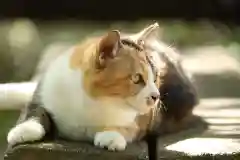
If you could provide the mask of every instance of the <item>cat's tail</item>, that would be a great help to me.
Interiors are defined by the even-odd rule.
[[[8,83],[0,84],[0,110],[19,109],[21,108],[28,103],[31,99],[35,89],[37,85],[37,82],[20,82],[18,83]]]

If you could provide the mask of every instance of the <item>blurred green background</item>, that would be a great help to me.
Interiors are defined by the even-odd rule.
[[[40,55],[46,51],[49,47],[53,48],[57,46],[64,45],[68,43],[74,43],[89,35],[95,35],[100,34],[109,29],[119,29],[125,32],[136,32],[155,21],[151,20],[147,20],[127,22],[122,21],[114,22],[105,22],[103,23],[87,21],[68,20],[62,21],[32,21],[28,19],[15,19],[13,20],[4,20],[0,21],[0,55],[1,57],[0,62],[1,66],[0,69],[0,82],[19,81],[30,79]],[[237,47],[240,40],[240,28],[219,23],[206,21],[188,22],[177,20],[162,21],[158,20],[161,27],[161,33],[160,33],[162,40],[178,50],[183,50],[190,47],[203,46],[210,46],[219,45],[225,47],[233,46]]]
[[[64,46],[76,42],[89,35],[100,34],[110,29],[119,29],[125,32],[136,32],[138,31],[147,25],[153,22],[152,20],[147,20],[128,22],[121,21],[115,22],[107,22],[101,23],[97,22],[69,20],[63,21],[33,21],[29,19],[22,19],[18,19],[4,20],[0,21],[0,82],[3,83],[26,81],[31,79],[36,69],[37,63],[41,55],[58,47]],[[235,53],[239,53],[240,31],[239,27],[225,25],[220,23],[203,20],[196,22],[188,22],[177,20],[166,21],[158,20],[161,27],[161,32],[160,34],[163,41],[183,52],[186,50],[190,50],[194,48],[204,47],[219,46],[222,48],[227,48],[229,52],[233,51]],[[0,133],[0,152],[4,152],[6,145],[6,134],[10,127],[12,127],[16,121],[19,113],[18,111],[4,110],[0,110],[0,124],[1,128]]]

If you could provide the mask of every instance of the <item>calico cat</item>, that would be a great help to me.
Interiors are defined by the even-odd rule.
[[[106,127],[100,126],[97,127],[88,125],[88,127],[96,130],[96,134],[100,130],[104,129],[106,133],[111,133],[110,139],[119,136],[117,140],[111,142],[111,145],[107,145],[108,140],[103,143],[98,143],[103,134],[98,134],[98,142],[95,138],[95,145],[102,147],[106,147],[111,150],[122,150],[126,147],[125,143],[141,139],[146,136],[148,144],[149,156],[149,160],[153,160],[157,159],[157,138],[163,134],[173,133],[188,127],[196,122],[192,118],[192,111],[194,107],[198,103],[198,99],[196,91],[191,79],[181,66],[181,59],[179,54],[172,48],[162,42],[157,35],[159,24],[155,23],[136,33],[121,33],[119,38],[119,32],[109,32],[115,34],[120,45],[112,46],[116,49],[105,53],[119,53],[117,54],[106,54],[107,56],[97,59],[90,64],[98,65],[99,70],[103,69],[123,55],[127,50],[129,54],[138,55],[145,52],[146,56],[140,55],[144,60],[143,66],[150,66],[155,76],[155,84],[161,93],[160,100],[156,100],[154,107],[149,107],[149,110],[144,107],[145,102],[142,101],[143,106],[133,108],[129,108],[126,115],[123,114],[124,110],[118,110],[106,113],[100,116],[111,122],[119,122],[114,120],[120,117],[115,117],[118,112],[125,116],[123,123],[132,118],[132,125],[122,125]],[[75,96],[69,96],[70,93],[65,91],[77,90],[78,88],[72,86],[81,77],[77,75],[72,82],[52,84],[58,86],[55,91],[55,103],[59,103],[68,98],[72,100],[66,101],[71,104],[65,109],[62,117],[54,117],[58,110],[51,110],[45,107],[42,99],[44,78],[36,81],[40,81],[31,101],[22,113],[16,126],[11,129],[8,135],[8,141],[10,145],[38,140],[45,139],[56,130],[55,124],[59,123],[61,129],[71,135],[70,139],[86,139],[94,141],[95,136],[85,128],[78,126],[81,117],[78,117],[78,112],[71,112],[71,106],[76,104],[82,95],[74,94]],[[78,71],[82,69],[87,69],[86,65],[87,61],[83,60],[81,54],[76,54],[85,47],[89,46],[84,53],[94,53],[92,49],[98,46],[102,37],[98,37],[87,41],[65,53],[66,59],[68,54],[75,53],[69,56],[69,63],[66,61],[60,61],[58,57],[62,57],[61,60],[64,60],[63,56],[57,54],[53,56],[52,60],[46,60],[52,64],[56,63],[55,59],[58,59],[58,64],[70,64],[72,70],[72,77]],[[99,97],[106,86],[108,95],[119,95],[119,92],[111,92],[110,86],[115,82],[110,74],[117,76],[116,71],[110,71],[103,75],[104,79],[94,79],[98,82],[103,82],[95,92],[91,92],[93,87],[83,88],[94,97]],[[60,67],[54,72],[56,83],[65,78],[61,75],[67,71]],[[42,73],[49,73],[48,65],[44,64],[44,58],[41,63],[40,76],[36,77],[43,77]],[[138,75],[130,77],[131,84],[138,81],[144,81],[143,77]],[[97,116],[90,115],[92,119],[99,118],[101,105],[97,105],[95,114],[98,112]],[[66,122],[71,122],[71,126],[62,125]],[[124,94],[124,87],[120,87],[120,92]],[[114,107],[120,107],[115,105],[120,101],[114,101]],[[74,130],[68,132],[70,127],[75,127]],[[88,72],[88,76],[91,77],[93,72]],[[121,94],[124,99],[129,95]],[[85,81],[85,84],[91,84],[91,81]],[[78,134],[81,127],[83,134]],[[118,66],[114,68],[114,64],[111,69],[116,70]],[[143,87],[135,87],[140,91]],[[120,50],[120,46],[124,47],[125,50]],[[68,138],[70,137],[63,134],[61,136]],[[32,81],[25,84],[32,85]],[[122,63],[126,66],[126,61]],[[130,91],[135,91],[132,87]],[[61,87],[66,86],[65,90]],[[119,84],[124,81],[118,81]],[[118,132],[110,132],[114,130]],[[45,88],[48,88],[45,83]]]
[[[51,131],[51,122],[52,120],[60,137],[73,140],[89,140],[93,142],[95,146],[117,151],[124,150],[127,144],[142,138],[151,127],[154,116],[156,112],[160,96],[159,88],[161,84],[161,74],[163,74],[161,66],[160,58],[156,58],[155,52],[146,49],[145,43],[158,28],[158,24],[156,23],[147,27],[137,34],[132,35],[122,34],[117,30],[110,31],[105,35],[98,37],[93,37],[85,40],[78,45],[74,46],[67,51],[58,56],[50,65],[42,77],[34,94],[33,99],[26,109],[25,113],[21,116],[18,124],[9,131],[7,138],[9,144],[13,145],[26,142],[40,140]]]

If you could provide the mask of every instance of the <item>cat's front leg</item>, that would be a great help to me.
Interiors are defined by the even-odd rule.
[[[131,142],[136,138],[137,128],[133,127],[127,128],[115,127],[117,128],[106,128],[96,133],[94,139],[94,145],[101,148],[106,148],[111,151],[121,151],[125,150],[126,147],[128,142]]]
[[[7,136],[7,140],[8,144],[12,146],[21,143],[30,142],[42,139],[46,133],[44,127],[37,118],[31,118],[19,124],[18,124],[10,130]]]
[[[115,151],[120,151],[125,150],[127,143],[127,142],[123,135],[117,131],[111,130],[113,131],[107,131],[97,132],[94,138],[94,145],[103,148],[107,148],[108,150]]]
[[[39,100],[37,96],[36,96],[37,91],[36,91],[31,102],[29,104],[21,113],[18,121],[16,125],[12,128],[10,130],[8,133],[7,138],[8,145],[12,146],[21,143],[36,141],[43,139],[46,134],[50,132],[50,127],[51,129],[52,125],[49,114],[48,113],[41,105],[38,100]]]

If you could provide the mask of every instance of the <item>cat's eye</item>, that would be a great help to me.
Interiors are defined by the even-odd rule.
[[[142,84],[140,83],[144,84],[145,83],[143,78],[141,74],[139,73],[137,73],[133,75],[132,78],[133,83],[138,84]]]

